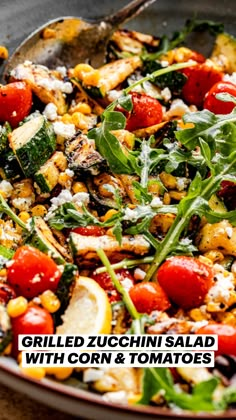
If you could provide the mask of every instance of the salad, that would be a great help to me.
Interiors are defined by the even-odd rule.
[[[236,202],[236,112],[236,40],[219,25],[212,22],[189,21],[183,30],[170,38],[160,38],[134,31],[120,30],[115,32],[108,46],[107,63],[97,70],[86,63],[80,63],[73,68],[59,67],[52,69],[27,61],[17,66],[9,75],[7,85],[0,85],[0,214],[0,351],[2,355],[14,357],[23,373],[39,380],[46,376],[101,394],[105,401],[122,403],[152,405],[199,412],[222,412],[236,403]],[[200,368],[83,368],[23,368],[17,341],[19,334],[218,334],[219,345],[214,369]],[[186,47],[184,42],[190,32],[203,29],[215,34],[215,44],[210,57],[205,57],[199,52]],[[42,36],[54,36],[45,30]]]

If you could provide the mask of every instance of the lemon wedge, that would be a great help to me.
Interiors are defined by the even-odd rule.
[[[56,332],[58,334],[76,335],[85,334],[93,335],[100,334],[109,334],[111,330],[112,312],[110,303],[106,293],[94,279],[80,276],[76,282],[69,304],[62,318],[63,321],[62,325],[58,326]]]

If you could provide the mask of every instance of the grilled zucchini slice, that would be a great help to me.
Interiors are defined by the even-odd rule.
[[[82,174],[84,172],[88,173],[92,175],[98,175],[102,169],[105,165],[105,160],[95,149],[93,141],[89,140],[86,135],[80,133],[71,141],[67,143],[65,153],[68,159],[68,164],[69,168],[73,170]]]
[[[11,132],[8,137],[9,137],[10,146],[15,154],[25,176],[30,177],[44,164],[54,151],[56,147],[56,137],[51,124],[47,122],[44,116],[40,115],[37,117],[33,118]]]
[[[222,33],[217,36],[214,47],[212,52],[211,59],[216,62],[221,61],[221,56],[225,56],[227,59],[228,64],[227,64],[229,73],[232,73],[236,71],[236,38],[226,33]]]
[[[51,192],[56,185],[57,185],[60,173],[60,169],[63,170],[65,169],[67,164],[66,162],[66,158],[63,153],[59,151],[54,153],[50,159],[35,173],[34,178],[41,191],[41,193],[46,193]],[[59,165],[57,164],[59,161]]]
[[[8,146],[8,134],[12,131],[9,123],[8,122],[4,122],[6,123],[1,127],[0,128],[0,155],[5,151]]]

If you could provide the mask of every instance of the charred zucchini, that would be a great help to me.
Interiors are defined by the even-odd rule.
[[[44,220],[39,217],[34,217],[30,223],[30,231],[26,234],[24,239],[24,243],[31,245],[36,248],[40,250],[50,256],[54,259],[56,263],[61,264],[65,263],[65,260],[61,254],[56,247],[63,248],[57,242],[53,236],[51,231],[48,227]]]
[[[57,151],[59,152],[55,152],[51,158],[35,173],[34,178],[42,193],[46,193],[52,191],[55,186],[57,185],[60,173],[60,169],[63,170],[66,168],[66,159],[63,153],[64,152]]]
[[[107,93],[109,91],[117,87],[121,83],[125,81],[127,77],[131,75],[136,69],[142,65],[141,59],[137,56],[133,56],[127,58],[121,59],[114,62],[109,63],[99,68],[99,80],[97,86],[91,86],[87,85],[82,81],[82,86],[90,96],[94,97],[103,98]]]
[[[8,134],[12,131],[9,123],[8,122],[4,122],[6,123],[1,127],[0,125],[0,155],[5,151],[8,146]]]
[[[10,342],[12,338],[10,319],[10,318],[4,305],[0,304],[0,354],[1,354]]]
[[[7,180],[8,179],[15,179],[19,177],[23,176],[23,174],[20,166],[15,154],[14,153],[10,148],[7,148],[5,153],[2,156],[2,169]]]
[[[225,56],[227,60],[228,73],[232,73],[236,71],[236,38],[226,33],[222,33],[217,36],[214,48],[211,57],[211,59],[217,63],[218,61],[221,62],[221,56]]]
[[[108,209],[110,208],[114,209],[118,209],[118,205],[114,199],[112,194],[107,194],[107,196],[101,194],[101,189],[106,189],[106,185],[110,184],[109,183],[109,182],[106,183],[105,179],[108,174],[101,174],[101,179],[104,179],[105,182],[100,184],[100,187],[98,184],[98,179],[96,179],[96,186],[94,182],[95,179],[92,177],[88,177],[86,180],[86,184],[92,200],[94,203],[97,211],[102,213]],[[107,189],[107,193],[109,193],[108,191]]]
[[[32,175],[44,164],[54,151],[56,146],[56,138],[50,123],[46,122],[46,120],[41,114],[37,117],[33,118],[14,130],[8,135],[11,148],[15,154],[25,176],[29,177]]]
[[[69,168],[73,170],[82,174],[84,172],[88,173],[92,175],[96,175],[100,173],[101,169],[105,167],[105,160],[95,149],[93,141],[89,140],[86,135],[80,133],[71,141],[67,143],[65,152],[68,159],[68,164]]]

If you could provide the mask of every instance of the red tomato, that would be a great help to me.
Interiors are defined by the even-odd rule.
[[[218,337],[218,349],[217,354],[223,354],[236,356],[236,328],[230,325],[222,324],[209,324],[207,325],[202,327],[196,331],[196,334],[206,334],[211,335],[216,334]]]
[[[12,354],[16,357],[18,353],[18,335],[21,334],[29,335],[32,334],[53,334],[54,330],[53,318],[49,312],[45,309],[35,305],[36,306],[29,306],[26,311],[21,315],[17,317],[11,319],[12,328],[13,336],[13,343]]]
[[[162,107],[158,100],[147,95],[134,92],[131,93],[132,98],[133,108],[130,113],[124,112],[127,118],[126,127],[127,130],[132,131],[142,128],[148,127],[159,123],[162,121],[163,115]]]
[[[74,232],[79,234],[83,236],[94,236],[98,237],[104,235],[105,233],[105,229],[101,227],[97,226],[88,226],[84,227],[80,226],[82,227],[78,227],[71,230],[71,232]]]
[[[16,294],[13,288],[6,283],[2,283],[1,281],[0,286],[0,305],[1,303],[5,304],[8,303],[9,300],[15,298],[16,296]]]
[[[159,284],[150,282],[143,282],[135,285],[130,289],[129,293],[132,300],[138,312],[143,313],[150,313],[155,310],[161,311],[165,311],[171,306],[168,298],[165,292]]]
[[[196,307],[203,303],[204,298],[213,283],[213,270],[211,267],[192,257],[182,256],[174,256],[165,261],[159,269],[157,275],[159,283],[163,288],[170,299],[171,300],[182,308],[187,309]]]
[[[210,90],[207,93],[205,97],[204,104],[204,108],[207,109],[216,114],[228,114],[234,109],[235,105],[233,102],[225,102],[220,100],[216,98],[216,95],[220,93],[228,93],[236,97],[236,87],[233,83],[227,82],[219,82],[215,84],[214,84]]]
[[[14,82],[3,86],[2,84],[0,87],[0,122],[8,121],[13,128],[17,127],[19,123],[28,115],[31,109],[32,105],[32,92],[30,88],[26,83],[22,82]]]
[[[202,63],[197,65],[193,67],[186,68],[181,70],[188,78],[186,82],[183,87],[182,94],[184,101],[190,104],[195,105],[200,109],[203,105],[204,97],[214,84],[222,80],[223,73],[206,63]]]
[[[27,298],[32,298],[38,295],[48,289],[55,291],[61,276],[61,272],[53,260],[48,256],[39,250],[29,246],[21,246],[14,254],[11,265],[7,269],[7,276],[9,284],[14,287],[18,295],[22,295]]]
[[[121,300],[121,296],[115,288],[112,281],[110,276],[107,272],[99,274],[95,274],[97,272],[93,273],[91,277],[106,291],[109,298],[110,302],[116,302],[120,300]],[[126,279],[130,280],[133,284],[134,283],[134,279],[130,272],[125,269],[121,269],[116,271],[116,273],[118,280],[122,282]]]

